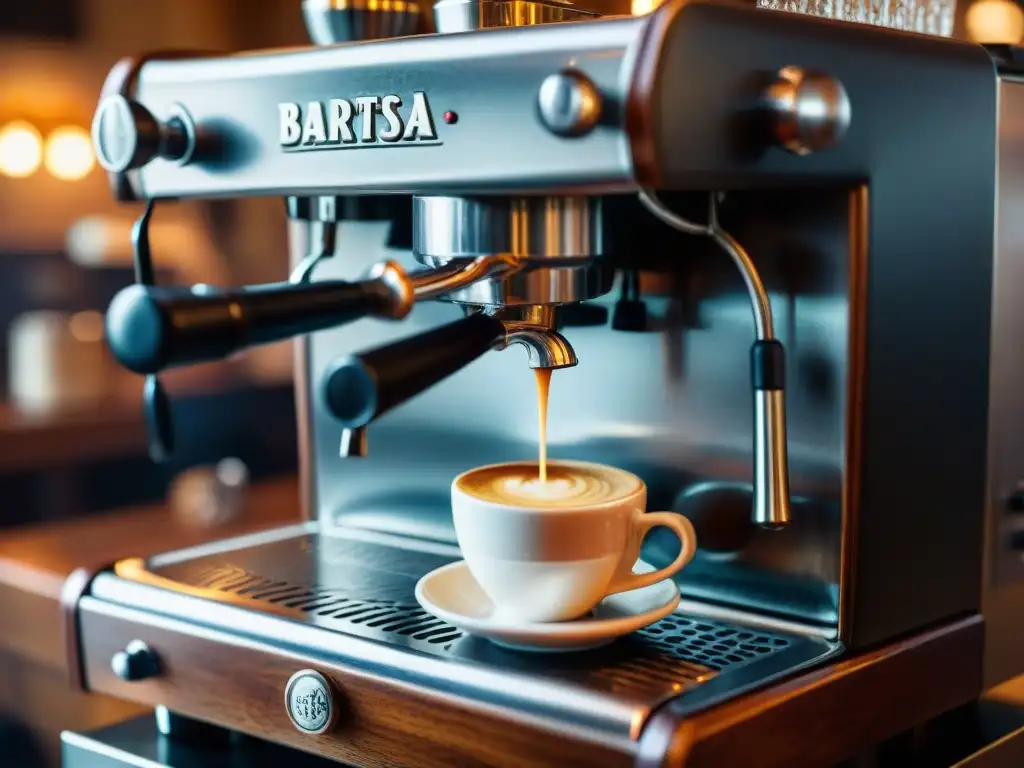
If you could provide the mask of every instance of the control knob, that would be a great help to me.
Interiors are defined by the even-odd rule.
[[[97,109],[92,124],[92,139],[98,162],[105,170],[115,173],[122,173],[142,167],[157,157],[184,163],[189,160],[195,146],[195,131],[190,117],[180,106],[166,123],[161,123],[142,105],[119,94],[104,97]]]
[[[156,653],[140,640],[132,640],[125,649],[114,654],[111,661],[111,668],[120,679],[126,682],[135,682],[158,676],[160,669],[159,659]]]
[[[541,120],[551,132],[561,136],[574,137],[587,133],[597,125],[602,109],[602,100],[600,92],[592,81],[581,73],[569,70],[550,75],[542,82],[538,94],[538,108]]]
[[[851,106],[846,90],[840,81],[826,74],[808,72],[798,67],[789,66],[781,69],[762,95],[772,121],[773,140],[787,150],[798,155],[804,155],[833,146],[843,139],[851,121]]]

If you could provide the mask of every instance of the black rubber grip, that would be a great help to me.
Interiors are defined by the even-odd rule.
[[[357,355],[342,358],[327,369],[323,393],[327,410],[345,428],[351,429],[364,426],[394,407],[410,399],[464,367],[490,349],[505,333],[504,326],[499,320],[483,314],[475,314],[425,333]]]
[[[751,370],[753,389],[758,390],[785,390],[785,354],[783,345],[775,340],[755,342],[751,350]]]
[[[281,340],[354,321],[364,316],[386,312],[391,298],[385,285],[374,281],[359,282],[321,281],[307,284],[277,283],[224,292],[197,293],[191,288],[133,285],[120,291],[111,302],[106,318],[107,340],[114,356],[122,366],[138,373],[149,374],[173,367],[226,358],[247,347]]]

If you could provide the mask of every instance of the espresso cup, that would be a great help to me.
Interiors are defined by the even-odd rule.
[[[452,508],[457,539],[470,572],[494,604],[496,619],[523,622],[552,622],[572,620],[586,615],[606,596],[650,586],[680,571],[692,558],[696,549],[696,534],[690,521],[674,512],[646,512],[647,487],[639,477],[618,468],[586,462],[556,461],[548,462],[548,483],[539,484],[537,463],[523,462],[489,465],[464,472],[452,482]],[[670,565],[650,573],[634,574],[632,570],[638,559],[644,534],[656,525],[669,528],[681,539],[680,553]]]

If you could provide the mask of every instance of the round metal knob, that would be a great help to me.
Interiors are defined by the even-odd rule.
[[[124,650],[113,655],[111,662],[111,668],[120,679],[126,682],[135,682],[158,676],[160,669],[159,659],[156,653],[140,640],[134,640],[128,644]]]
[[[180,161],[186,161],[194,146],[194,131],[186,114],[180,110],[165,124],[161,124],[144,106],[118,94],[105,97],[96,111],[92,125],[92,139],[98,162],[107,171],[119,173],[141,168],[156,157]]]
[[[825,74],[807,72],[797,67],[787,67],[780,70],[775,81],[766,89],[765,100],[772,117],[774,139],[778,144],[794,154],[803,155],[835,145],[843,138],[851,121],[851,106],[845,89],[839,81]]]
[[[569,71],[548,76],[543,82],[538,93],[538,104],[541,120],[550,131],[560,136],[579,136],[586,133],[596,126],[601,113],[602,103],[601,94],[591,80],[581,73]]]
[[[288,681],[285,692],[285,702],[287,714],[296,729],[303,733],[312,735],[323,734],[333,726],[337,713],[337,707],[331,685],[325,677],[318,672],[307,669],[295,673]]]

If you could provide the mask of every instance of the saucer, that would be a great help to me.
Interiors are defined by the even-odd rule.
[[[594,608],[589,616],[571,621],[548,623],[501,620],[494,619],[494,605],[473,577],[465,561],[458,561],[435,569],[421,578],[415,588],[416,599],[425,611],[467,633],[485,638],[498,645],[513,650],[537,652],[542,651],[566,652],[597,648],[660,620],[673,611],[680,603],[680,592],[676,584],[669,578],[647,587],[606,597]],[[641,560],[634,569],[638,572],[650,572],[652,568]]]

